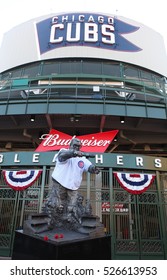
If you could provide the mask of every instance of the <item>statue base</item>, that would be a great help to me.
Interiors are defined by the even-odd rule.
[[[54,229],[54,231],[66,230],[69,232],[77,231],[76,232],[84,234],[90,237],[101,237],[105,235],[104,226],[100,221],[99,217],[92,215],[90,215],[86,216],[86,215],[82,217],[81,222],[81,224],[77,223],[77,226],[75,230],[71,228],[71,223],[70,223],[65,220],[61,223],[61,226],[57,221],[57,229],[55,229],[55,225],[53,225]],[[24,221],[23,230],[24,233],[29,234],[39,234],[47,231],[50,230],[48,226],[48,215],[44,213],[40,213],[36,214],[31,214],[29,215],[27,220]],[[73,233],[73,237],[74,235],[76,233]]]
[[[111,236],[97,236],[93,237],[77,232],[63,229],[59,228],[55,228],[51,230],[36,234],[29,234],[25,233],[21,230],[16,230],[15,235],[12,258],[14,260],[77,260],[107,260],[111,259]]]

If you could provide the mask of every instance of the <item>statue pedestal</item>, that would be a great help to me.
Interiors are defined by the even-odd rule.
[[[107,260],[111,259],[111,236],[89,237],[84,234],[73,231],[53,228],[55,229],[38,234],[27,234],[20,230],[16,230],[15,235],[12,258],[14,260]]]

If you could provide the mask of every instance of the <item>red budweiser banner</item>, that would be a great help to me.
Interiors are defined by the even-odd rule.
[[[94,134],[90,134],[81,136],[77,136],[77,138],[81,140],[82,144],[82,148],[81,151],[86,152],[94,152],[103,153],[111,143],[117,134],[119,130],[111,130],[113,131],[102,132]],[[67,134],[61,132],[54,129],[52,129],[49,134],[44,134],[39,138],[43,140],[36,150],[37,151],[41,152],[48,151],[60,150],[62,148],[68,148],[71,140],[72,138],[76,138],[76,136],[71,136]]]

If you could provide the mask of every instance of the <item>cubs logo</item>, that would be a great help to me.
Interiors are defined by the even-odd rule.
[[[84,166],[84,162],[80,160],[78,163],[78,167],[81,168],[85,167]]]

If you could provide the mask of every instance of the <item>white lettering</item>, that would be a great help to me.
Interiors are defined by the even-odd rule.
[[[62,22],[66,22],[65,21],[67,22],[68,20],[68,16],[64,16],[63,14],[62,18]]]
[[[59,137],[59,135],[58,134],[52,135],[47,134],[43,134],[40,139],[47,139],[43,142],[43,146],[52,146],[56,145],[56,139],[60,138]]]
[[[104,143],[106,141],[101,140],[97,142],[97,146],[105,146]]]
[[[162,167],[161,159],[155,159],[155,167],[160,168]]]
[[[78,18],[80,22],[84,22],[84,20],[85,16],[83,15],[79,15],[79,18]]]
[[[95,17],[91,16],[88,18],[88,22],[95,22],[94,18]]]
[[[123,156],[117,156],[117,165],[123,165]]]
[[[100,23],[104,23],[104,17],[102,16],[98,16],[98,22]]]
[[[139,166],[143,166],[143,158],[139,157],[136,157],[136,165]]]
[[[103,163],[103,155],[97,155],[96,154],[95,159],[96,164],[100,162],[102,165]]]
[[[85,30],[84,37],[84,41],[89,42],[97,42],[98,40],[98,28],[97,24],[93,23],[85,23]]]
[[[38,163],[39,161],[39,155],[41,154],[37,153],[34,153],[36,154],[33,154],[32,162],[34,163]]]
[[[67,35],[66,40],[69,42],[76,42],[80,40],[80,23],[72,24],[73,23],[68,23],[67,26]],[[72,36],[72,27],[76,26],[74,27],[76,27],[75,30],[75,34],[73,38]]]
[[[63,37],[54,38],[56,37],[56,29],[64,29],[64,25],[62,24],[54,24],[56,25],[52,25],[50,35],[50,43],[59,43],[63,41]]]
[[[14,158],[14,162],[17,163],[21,162],[20,161],[18,158],[18,154],[15,154]]]
[[[59,139],[56,143],[56,145],[61,145],[59,146],[67,145],[68,146],[70,144],[71,140],[69,139],[67,140],[63,139]]]
[[[4,159],[4,155],[0,154],[0,163],[2,163]]]
[[[87,140],[80,141],[82,142],[82,146],[90,146],[88,145],[89,141],[90,140],[85,139]]]
[[[83,22],[87,21],[85,19],[85,15],[83,14],[79,14],[77,17],[74,13],[74,15],[68,15],[58,16],[54,16],[52,19],[52,24],[54,24],[60,22],[64,23],[64,22],[68,23],[66,22],[73,22],[80,21],[78,22]],[[90,15],[87,20],[88,23],[95,23],[97,20],[97,22],[102,24],[105,20],[109,25],[113,25],[114,23],[114,18],[110,17],[105,17],[101,15],[98,16],[94,15]]]
[[[58,145],[61,146],[69,146],[71,139],[65,139],[61,139],[59,134],[44,134],[39,138],[42,140],[44,140],[42,144],[44,147],[47,146],[51,147],[54,146]],[[105,147],[106,145],[110,144],[111,141],[109,140],[98,139],[100,140],[95,139],[95,137],[92,137],[92,139],[81,139],[82,146],[94,147],[95,146],[101,147],[101,146]],[[73,139],[77,136],[73,136],[73,137],[72,140]]]
[[[110,17],[108,19],[108,24],[109,24],[113,25],[114,23],[114,18]]]
[[[52,24],[54,24],[58,22],[58,17],[56,16],[52,18]]]
[[[138,156],[133,158],[132,155],[113,155],[114,159],[116,159],[116,165],[119,166],[124,166],[124,164],[126,168],[128,163],[125,164],[124,160],[124,156],[127,162],[129,162],[128,158],[130,157],[131,158],[132,157],[131,162],[132,162],[130,167],[135,168],[135,164],[133,163],[136,163],[136,167],[145,167],[142,169],[148,169],[152,166],[151,161],[149,165],[146,161],[146,166],[145,166],[143,157]],[[71,139],[61,139],[59,134],[52,135],[46,134],[45,134],[39,139],[44,139],[44,146],[53,146],[59,144],[59,148],[60,150],[61,146],[66,147],[64,146],[69,146]],[[97,146],[105,146],[108,141],[106,140],[100,140],[94,139],[94,137],[93,136],[91,140],[87,139],[82,140],[82,146],[89,147],[94,146],[95,142]],[[22,158],[24,159],[20,158],[22,154],[16,153],[13,156],[13,163],[18,163],[23,164],[23,162],[28,164],[31,162],[26,162],[30,159]],[[152,160],[152,164],[153,162],[155,168],[160,169],[166,170],[166,163],[165,161],[165,166],[163,168],[163,163],[161,158],[155,158],[153,159]],[[40,163],[40,153],[37,152],[32,154],[32,163]],[[7,161],[8,163],[8,158],[9,157],[5,158],[6,154],[1,153],[0,156],[0,164],[4,165],[2,164],[9,165],[5,162]],[[96,154],[95,158],[95,162],[98,163],[103,164],[103,154]],[[51,160],[54,164],[57,153],[56,152]],[[113,163],[112,162],[111,167],[113,167]],[[72,137],[75,138],[75,136]]]
[[[102,42],[108,44],[114,44],[115,42],[115,36],[113,32],[114,32],[114,28],[113,26],[104,24],[104,26],[103,24],[101,28],[102,30],[102,35],[106,36],[107,38],[102,37]]]
[[[75,17],[74,14],[71,18],[71,23],[68,17],[69,16],[63,16],[62,19],[62,23],[58,23],[58,17],[53,17],[52,20],[52,24],[50,34],[50,43],[60,43],[66,40],[68,42],[79,42],[80,40],[86,42],[98,42],[98,38],[101,34],[98,34],[98,24],[96,24],[93,16],[90,16],[87,23],[86,21],[83,26],[82,24],[85,20],[85,16],[83,15],[79,15],[78,20],[80,22],[73,22],[75,21]],[[111,44],[109,45],[115,44],[115,37],[114,30],[115,32],[114,26],[110,22],[114,23],[109,21],[108,24],[103,24],[102,23],[104,23],[104,19],[103,15],[98,17],[98,22],[101,23],[101,28],[102,43],[107,44]],[[84,28],[84,32],[82,34],[81,29]]]

